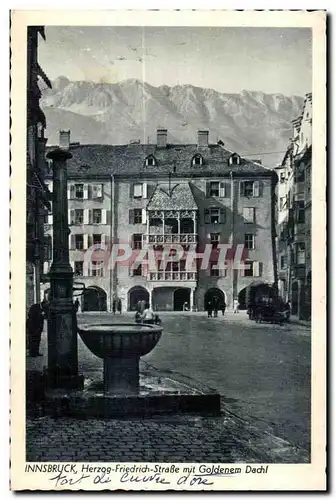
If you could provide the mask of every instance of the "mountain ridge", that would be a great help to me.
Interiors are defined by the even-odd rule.
[[[58,129],[71,129],[71,141],[84,143],[119,144],[126,144],[132,140],[139,140],[144,143],[156,143],[156,128],[161,127],[168,128],[168,143],[197,143],[197,129],[203,128],[209,130],[209,143],[215,143],[221,138],[227,148],[237,152],[243,156],[257,156],[268,166],[275,166],[282,158],[292,132],[291,121],[301,114],[304,97],[244,90],[239,93],[222,93],[217,90],[199,87],[188,84],[171,86],[163,85],[156,87],[146,82],[136,79],[128,79],[115,83],[98,83],[86,81],[72,81],[62,75],[53,82],[53,88],[43,90],[41,103],[47,119],[47,134],[49,144],[58,144]]]

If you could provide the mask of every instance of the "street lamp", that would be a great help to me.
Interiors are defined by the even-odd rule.
[[[48,319],[48,358],[47,383],[49,388],[58,389],[76,389],[83,387],[83,378],[78,375],[77,327],[75,310],[73,303],[73,271],[69,261],[69,238],[66,161],[73,156],[67,150],[56,148],[48,153],[46,157],[53,161],[53,197],[52,202],[53,224],[53,259],[49,274],[50,278],[50,301]]]

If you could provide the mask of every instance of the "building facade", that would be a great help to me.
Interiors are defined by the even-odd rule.
[[[168,130],[158,129],[156,145],[133,143],[121,146],[70,144],[69,132],[62,132],[61,143],[72,153],[72,159],[68,161],[68,179],[70,259],[75,273],[75,283],[84,283],[86,290],[82,297],[82,310],[112,310],[114,299],[121,298],[122,310],[134,310],[138,301],[144,299],[157,310],[204,310],[206,301],[217,295],[220,301],[231,308],[234,298],[239,298],[242,309],[245,304],[245,288],[256,281],[275,283],[275,216],[273,200],[277,178],[273,171],[227,150],[220,144],[209,144],[207,131],[199,131],[196,145],[172,145],[167,142]],[[233,259],[240,247],[245,269],[234,268]],[[226,267],[219,265],[221,245],[227,245],[228,249],[225,255]],[[119,244],[118,265],[106,266]],[[52,220],[47,228],[46,237],[51,242]],[[96,250],[89,260],[85,256],[93,244]],[[47,275],[50,262],[43,269]]]
[[[310,319],[311,313],[311,179],[312,153],[312,94],[306,94],[302,114],[293,123],[293,136],[282,163],[276,170],[278,176],[277,193],[277,260],[278,264],[279,290],[284,299],[291,302],[292,313],[303,319]]]
[[[39,65],[38,60],[38,43],[39,37],[45,38],[43,26],[30,26],[27,30],[27,133],[26,140],[27,204],[26,239],[26,306],[27,310],[34,303],[40,302],[40,283],[43,272],[44,250],[44,213],[49,207],[50,194],[44,182],[45,164],[45,151],[47,139],[43,136],[46,126],[45,117],[40,107],[41,90],[38,83],[51,87],[51,83]]]

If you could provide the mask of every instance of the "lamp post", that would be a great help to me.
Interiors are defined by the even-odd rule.
[[[69,240],[66,162],[73,156],[65,149],[58,148],[48,153],[46,157],[53,161],[53,200],[52,204],[53,222],[53,259],[50,271],[50,301],[48,319],[48,358],[47,381],[49,388],[58,389],[70,389],[83,388],[83,378],[78,376],[77,328],[76,317],[73,301],[73,272],[69,260]]]

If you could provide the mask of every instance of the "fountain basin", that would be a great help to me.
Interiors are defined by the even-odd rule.
[[[131,395],[138,394],[139,390],[139,365],[140,357],[149,353],[157,345],[162,333],[162,327],[154,325],[138,324],[85,324],[78,328],[78,332],[84,343],[89,350],[98,357],[104,359],[104,392],[108,394],[121,395]]]

